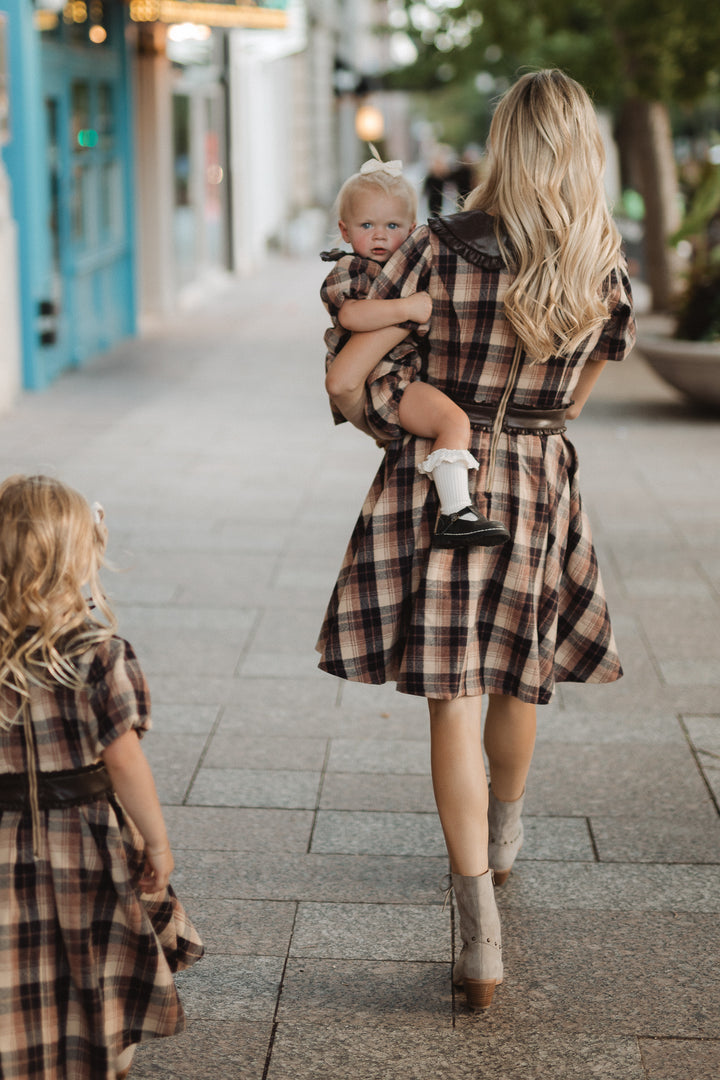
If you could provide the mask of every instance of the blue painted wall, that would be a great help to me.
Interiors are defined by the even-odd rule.
[[[47,385],[61,370],[74,366],[136,331],[134,217],[134,190],[131,59],[125,36],[125,7],[115,0],[107,6],[108,40],[102,46],[40,33],[34,24],[32,0],[0,0],[0,9],[8,12],[8,62],[10,77],[10,140],[3,150],[12,190],[13,211],[19,235],[19,281],[24,385],[35,390]],[[112,96],[114,117],[111,134],[101,132],[98,144],[81,150],[74,135],[72,110],[73,87],[81,84],[88,89],[88,128],[96,127],[102,101]],[[51,109],[57,124],[57,140],[53,147],[49,121]],[[43,313],[43,307],[56,307],[56,314]],[[55,176],[55,198],[51,194],[51,174]],[[51,217],[57,226],[54,239]]]

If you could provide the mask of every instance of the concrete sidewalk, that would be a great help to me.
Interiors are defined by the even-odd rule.
[[[155,729],[145,741],[166,810],[177,862],[174,884],[207,943],[207,957],[178,980],[190,1023],[187,1035],[139,1047],[133,1080],[471,1080],[715,1080],[720,1073],[720,820],[719,502],[720,420],[696,415],[637,356],[608,370],[573,434],[626,677],[608,687],[563,686],[541,716],[527,805],[526,845],[507,885],[499,891],[507,974],[489,1013],[473,1017],[451,989],[452,911],[443,907],[444,847],[431,792],[425,703],[385,688],[345,685],[317,671],[314,642],[349,534],[381,454],[372,442],[347,426],[334,430],[322,388],[324,312],[318,297],[322,263],[278,260],[262,275],[219,292],[212,304],[71,374],[0,421],[0,472],[51,470],[106,506],[115,573],[106,578],[124,633],[136,646],[153,692]]]

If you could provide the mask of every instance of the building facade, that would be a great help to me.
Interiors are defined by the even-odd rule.
[[[156,317],[166,317],[180,303],[204,295],[230,274],[250,274],[271,251],[313,252],[327,240],[328,210],[341,181],[367,154],[354,128],[358,107],[369,99],[365,68],[373,67],[371,26],[381,7],[375,0],[211,0],[0,0],[0,310],[5,328],[0,350],[0,410],[10,405],[20,386],[41,390],[63,370],[83,363]]]

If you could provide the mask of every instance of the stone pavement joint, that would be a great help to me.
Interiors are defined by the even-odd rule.
[[[538,744],[527,795],[527,842],[500,899],[507,975],[488,1014],[471,1016],[451,988],[452,910],[443,906],[444,847],[431,792],[425,703],[385,688],[343,684],[317,671],[314,642],[346,543],[381,454],[371,441],[346,426],[334,429],[322,387],[325,316],[318,297],[322,263],[277,259],[263,273],[220,289],[211,302],[63,377],[42,396],[27,395],[0,423],[1,472],[52,471],[106,507],[114,568],[104,576],[124,633],[137,648],[154,696],[154,729],[144,742],[166,809],[177,865],[173,881],[207,943],[207,958],[177,978],[190,1022],[186,1034],[139,1047],[133,1080],[305,1080],[311,1078],[443,1080],[715,1080],[720,1070],[720,818],[720,707],[718,419],[697,415],[636,356],[604,372],[593,399],[571,430],[626,676],[612,687],[564,685],[540,713]]]

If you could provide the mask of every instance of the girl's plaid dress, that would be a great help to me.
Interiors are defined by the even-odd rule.
[[[429,333],[415,357],[388,372],[386,362],[369,377],[367,419],[373,428],[391,440],[355,527],[326,614],[318,645],[321,669],[343,678],[370,683],[396,682],[400,692],[443,699],[492,693],[512,695],[530,703],[547,703],[558,681],[611,682],[622,676],[588,523],[580,500],[576,452],[565,434],[501,432],[491,492],[486,492],[491,430],[475,426],[470,447],[481,468],[469,474],[478,510],[507,525],[513,540],[503,547],[447,550],[430,547],[438,506],[434,484],[416,468],[431,450],[431,440],[406,435],[398,423],[398,403],[408,382],[419,377],[437,386],[455,401],[498,404],[508,381],[517,339],[503,313],[503,299],[511,277],[500,254],[491,217],[479,210],[432,220],[414,232],[376,276],[369,296],[387,299],[426,289],[434,301]],[[635,335],[629,283],[624,273],[606,282],[611,318],[571,357],[533,365],[523,359],[509,405],[557,410],[569,404],[583,363],[626,357]]]
[[[86,805],[41,810],[39,858],[34,860],[31,811],[0,810],[0,1077],[5,1080],[115,1080],[117,1056],[127,1045],[184,1030],[184,1015],[173,982],[172,972],[195,962],[203,953],[201,942],[172,890],[142,900],[134,886],[143,865],[143,840],[112,793]],[[87,685],[86,691],[32,687],[31,714],[40,772],[83,768],[98,761],[102,750],[132,727],[142,734],[150,727],[148,690],[131,645],[116,637],[88,651],[78,664]],[[21,720],[7,730],[0,729],[0,773],[23,773],[28,767]]]

